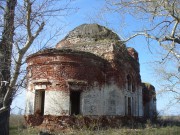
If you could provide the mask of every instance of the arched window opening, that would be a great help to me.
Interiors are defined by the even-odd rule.
[[[127,79],[128,87],[127,87],[129,91],[132,91],[132,80],[129,74],[127,77]]]
[[[135,92],[135,84],[136,83],[132,82],[132,92]]]

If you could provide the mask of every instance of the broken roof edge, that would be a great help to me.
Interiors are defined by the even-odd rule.
[[[30,55],[26,58],[26,62],[30,59],[37,56],[52,55],[62,54],[66,54],[79,55],[88,56],[92,58],[106,62],[107,62],[107,60],[102,58],[99,56],[89,52],[77,50],[64,48],[63,49],[51,48],[47,49],[47,48],[43,50],[41,50],[35,53]]]
[[[142,87],[143,85],[146,89],[147,87],[147,90],[150,90],[155,92],[156,91],[154,86],[151,84],[147,82],[142,82]]]

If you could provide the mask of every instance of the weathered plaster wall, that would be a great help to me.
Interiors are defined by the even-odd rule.
[[[143,99],[142,86],[139,86],[138,88],[137,95],[137,99],[139,100],[136,100],[140,103],[139,104],[137,112],[137,115],[135,116],[144,116],[144,112],[143,103]]]
[[[69,93],[67,92],[62,91],[58,90],[56,91],[46,91],[45,94],[45,102],[44,111],[44,115],[54,115],[58,116],[65,115],[69,115],[69,110],[70,106],[69,108],[70,103],[69,98]]]
[[[82,105],[81,103],[82,113],[84,115],[123,115],[124,109],[123,93],[121,92],[124,90],[119,89],[116,84],[106,85],[106,84],[100,88],[96,87],[89,91],[84,91],[81,96],[82,98]]]
[[[102,86],[101,88],[97,87],[93,87],[93,89],[86,91],[86,90],[81,92],[81,100],[80,98],[81,104],[81,114],[84,115],[117,115],[124,116],[125,114],[125,96],[131,97],[133,98],[132,107],[132,116],[142,116],[142,102],[140,103],[138,104],[137,92],[133,93],[126,90],[122,90],[117,87],[117,85],[111,85],[113,84],[106,86]],[[69,93],[62,91],[46,91],[45,100],[45,115],[50,115],[48,114],[61,116],[62,115],[69,115],[70,108]],[[140,100],[142,101],[142,99],[138,99]]]
[[[27,60],[28,62],[28,84],[32,87],[29,87],[29,91],[40,90],[45,90],[44,113],[46,115],[69,115],[70,109],[70,103],[69,94],[71,90],[81,90],[81,113],[84,115],[125,115],[125,96],[132,98],[132,116],[142,116],[142,105],[141,92],[139,71],[132,67],[131,62],[126,62],[122,59],[112,60],[110,63],[98,57],[88,53],[85,53],[68,50],[49,50],[31,57]],[[127,75],[131,75],[134,86],[134,91],[127,91]],[[27,101],[33,104],[36,104],[31,101]],[[36,95],[32,95],[34,99]],[[37,109],[38,105],[37,104],[35,109]],[[38,110],[33,110],[35,112]],[[29,93],[26,95],[30,95]]]
[[[35,95],[35,91],[31,90],[27,90],[26,97],[26,103],[25,114],[27,115],[34,114],[34,107]]]

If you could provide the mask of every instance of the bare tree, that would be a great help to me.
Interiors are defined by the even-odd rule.
[[[59,16],[64,16],[71,10],[69,7],[71,0],[67,1],[59,0],[61,1],[53,0],[23,0],[25,1],[17,0],[2,0],[0,3],[0,12],[3,16],[0,17],[4,20],[0,20],[0,135],[9,135],[9,122],[10,106],[12,102],[13,97],[18,89],[23,83],[25,79],[25,70],[22,70],[26,55],[33,45],[35,41],[44,30],[46,25],[52,17]]]
[[[162,60],[159,61],[160,65],[161,63],[161,68],[158,69],[158,73],[161,77],[162,80],[163,92],[170,92],[174,93],[174,98],[177,103],[180,103],[180,71],[177,70],[180,69],[180,1],[178,0],[106,0],[106,9],[115,11],[125,16],[126,14],[131,15],[137,19],[144,21],[144,25],[141,28],[141,29],[131,33],[133,34],[128,38],[123,40],[125,41],[123,42],[127,42],[138,36],[143,36],[147,38],[148,44],[149,46],[151,40],[157,41],[162,50],[161,51],[165,52],[162,56]],[[176,70],[172,69],[172,66],[176,67]]]
[[[137,36],[142,35],[146,37],[157,41],[159,44],[161,46],[166,50],[174,55],[178,59],[180,58],[180,54],[176,48],[180,42],[180,34],[179,36],[180,30],[180,26],[179,28],[180,22],[180,14],[179,16],[180,8],[180,1],[178,0],[127,0],[119,0],[121,1],[113,0],[107,0],[107,5],[109,9],[111,9],[115,10],[120,13],[127,13],[132,15],[139,19],[142,19],[147,20],[148,18],[149,23],[148,28],[143,28],[130,37],[128,39],[124,40],[126,42],[131,39]]]
[[[10,74],[11,60],[12,46],[14,31],[14,18],[16,2],[18,1],[14,0],[16,1],[7,1],[6,6],[4,9],[1,5],[1,9],[4,10],[4,21],[3,25],[0,26],[3,27],[1,39],[0,44],[0,56],[1,54],[0,63],[0,78],[1,83],[0,92],[0,100],[1,100],[0,104],[1,110],[3,110],[0,115],[0,134],[5,135],[10,133],[8,133],[9,119],[9,112],[7,108],[9,107],[11,102],[12,102],[12,98],[9,97],[10,90],[8,86],[9,86],[11,73]],[[13,90],[12,88],[11,91]]]

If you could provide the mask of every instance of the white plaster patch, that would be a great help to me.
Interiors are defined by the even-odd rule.
[[[34,107],[35,95],[35,91],[27,91],[26,97],[26,101],[25,114],[26,115],[34,114]]]
[[[65,115],[69,115],[69,102],[70,104],[69,98],[69,94],[63,91],[46,91],[45,94],[45,98],[44,113],[46,115],[60,115],[58,116]]]
[[[34,89],[36,90],[45,89],[46,89],[46,85],[35,85]]]

